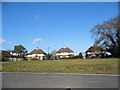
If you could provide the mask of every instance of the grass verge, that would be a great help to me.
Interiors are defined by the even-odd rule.
[[[42,72],[59,73],[82,73],[99,74],[118,74],[118,59],[116,58],[113,58],[109,59],[70,59],[56,60],[40,61],[19,61],[15,62],[13,61],[5,63],[2,63],[2,71],[5,72]]]

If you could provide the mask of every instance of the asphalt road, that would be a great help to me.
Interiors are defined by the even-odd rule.
[[[66,74],[54,73],[55,74],[51,73],[2,73],[2,87],[5,88],[118,88],[118,76],[116,75],[104,75],[88,74],[70,74],[64,73]]]

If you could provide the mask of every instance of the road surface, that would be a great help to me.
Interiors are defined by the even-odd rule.
[[[2,87],[5,88],[118,88],[118,76],[116,75],[105,75],[89,74],[75,74],[59,73],[11,73],[5,72],[7,73],[2,73]]]

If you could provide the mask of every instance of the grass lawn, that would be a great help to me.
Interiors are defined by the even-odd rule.
[[[50,60],[34,61],[16,61],[18,62],[13,61],[5,63],[2,63],[2,71],[5,72],[43,72],[60,73],[89,73],[94,74],[92,73],[97,74],[118,74],[118,59],[116,58],[113,58],[109,59],[72,59]]]

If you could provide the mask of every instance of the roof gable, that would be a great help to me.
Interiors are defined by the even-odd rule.
[[[66,47],[60,49],[56,52],[58,53],[65,52],[70,52],[68,53],[73,52],[70,48]]]
[[[28,55],[37,54],[47,54],[41,49],[34,49],[33,51],[28,54]]]
[[[99,46],[92,46],[85,52],[92,52],[99,51],[103,51],[103,49]]]

